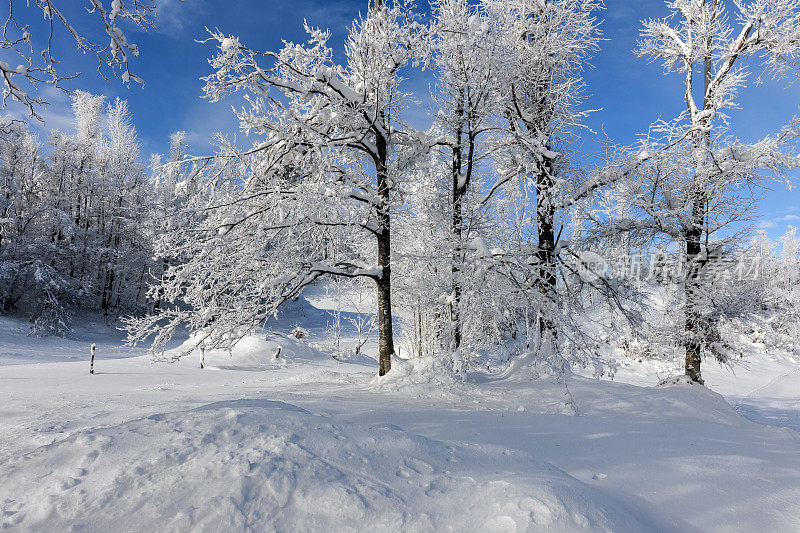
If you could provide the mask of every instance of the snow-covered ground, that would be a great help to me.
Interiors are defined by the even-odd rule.
[[[704,372],[709,388],[685,384],[653,386],[673,369],[664,363],[626,362],[613,383],[571,374],[566,385],[514,376],[503,379],[474,375],[466,383],[442,376],[422,382],[414,371],[427,361],[398,362],[388,377],[376,379],[376,365],[366,357],[340,363],[319,347],[328,316],[306,303],[275,324],[279,335],[263,333],[228,352],[206,352],[206,369],[199,369],[199,353],[175,363],[153,363],[143,352],[120,347],[121,333],[87,322],[66,340],[28,338],[24,322],[0,317],[0,528],[21,531],[188,531],[349,531],[524,531],[528,530],[691,531],[799,531],[800,523],[800,363],[754,350],[735,374],[710,362]],[[98,343],[95,376],[88,373],[88,345]],[[312,334],[301,341],[286,335],[297,324]],[[321,307],[331,300],[319,294],[308,298]],[[342,344],[353,343],[352,331],[342,336]]]

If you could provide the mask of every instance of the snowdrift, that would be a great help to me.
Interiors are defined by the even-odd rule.
[[[242,400],[212,404],[196,410],[153,416],[113,427],[81,432],[16,459],[7,469],[0,493],[3,510],[1,527],[30,531],[78,530],[107,531],[177,530],[344,531],[368,528],[374,531],[471,531],[579,530],[618,531],[667,530],[671,528],[571,477],[555,467],[519,453],[496,449],[458,448],[388,427],[367,427],[334,421],[286,403],[264,400]]]
[[[205,367],[227,370],[248,370],[261,371],[282,368],[294,363],[316,363],[333,360],[331,355],[312,346],[304,340],[280,333],[252,334],[241,339],[230,351],[219,349],[209,349],[205,351]],[[163,358],[167,360],[175,360],[176,356],[192,349],[196,341],[193,337],[186,341],[180,346],[164,353]],[[201,354],[199,349],[194,349],[190,354],[181,358],[182,361],[192,361],[192,364],[199,364]]]

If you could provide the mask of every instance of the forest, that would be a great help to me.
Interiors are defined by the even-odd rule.
[[[409,355],[442,357],[456,373],[491,354],[508,360],[531,355],[531,363],[556,372],[565,362],[605,370],[598,356],[603,337],[619,338],[618,348],[640,350],[655,358],[684,353],[686,375],[699,382],[702,357],[737,357],[742,336],[763,335],[780,345],[797,338],[797,241],[793,227],[776,243],[749,224],[763,187],[790,187],[800,126],[792,116],[756,143],[733,137],[726,111],[737,106],[739,89],[770,75],[791,83],[800,35],[793,1],[738,3],[730,13],[722,2],[672,2],[668,19],[645,21],[636,55],[664,63],[665,72],[684,79],[685,108],[676,118],[658,118],[633,147],[604,140],[606,154],[599,164],[589,164],[576,139],[588,113],[583,73],[602,42],[600,1],[435,1],[424,18],[410,2],[376,3],[351,25],[340,63],[325,30],[306,26],[308,41],[273,52],[251,50],[234,36],[211,30],[206,42],[214,47],[204,97],[215,101],[242,91],[248,104],[237,112],[242,128],[256,140],[244,150],[219,133],[216,153],[192,157],[180,131],[172,136],[170,154],[145,160],[127,104],[78,91],[73,94],[74,135],[53,131],[44,143],[20,121],[3,122],[0,312],[27,311],[35,332],[63,334],[76,310],[100,310],[111,320],[123,320],[134,342],[156,335],[152,351],[159,352],[178,326],[187,326],[209,348],[229,347],[258,328],[308,285],[337,276],[374,283],[380,374],[388,373],[397,342],[407,342]],[[409,93],[402,82],[417,70],[431,73],[430,95]],[[37,104],[8,77],[6,96],[28,105],[34,119]],[[410,108],[424,105],[430,120],[424,129],[406,120]]]
[[[331,382],[382,398],[408,398],[441,386],[444,399],[481,417],[467,404],[494,401],[491,386],[509,403],[495,409],[548,414],[554,402],[573,415],[606,416],[587,407],[594,397],[612,413],[615,398],[645,420],[659,409],[647,402],[685,402],[689,413],[721,413],[714,424],[755,423],[800,429],[798,412],[796,392],[781,392],[789,411],[757,411],[749,402],[760,388],[740,385],[800,375],[800,234],[789,224],[782,235],[770,232],[768,194],[792,195],[800,163],[800,115],[773,120],[766,131],[736,121],[738,111],[748,106],[771,122],[770,94],[794,95],[800,61],[800,0],[667,0],[657,18],[631,19],[639,31],[631,65],[658,65],[678,111],[671,117],[654,111],[643,131],[629,130],[623,142],[592,128],[597,90],[588,79],[595,58],[616,36],[605,27],[620,6],[600,0],[373,0],[353,6],[343,39],[307,20],[303,39],[265,50],[209,20],[195,44],[207,57],[200,95],[207,104],[223,103],[239,127],[217,133],[204,145],[182,130],[169,135],[167,153],[149,155],[129,103],[97,83],[87,87],[61,60],[76,52],[93,59],[106,84],[148,89],[137,40],[157,30],[159,9],[194,10],[192,0],[87,0],[77,13],[63,0],[10,1],[0,44],[4,116],[0,116],[0,344],[7,340],[9,355],[28,343],[56,353],[73,340],[115,354],[122,343],[166,376],[189,360],[200,384],[212,369],[275,368],[315,391],[314,365],[358,364],[359,378],[333,365]],[[490,520],[478,528],[468,516],[425,507],[417,494],[396,493],[401,503],[374,504],[356,518],[359,530],[372,520],[386,530],[538,530],[537,522]],[[567,509],[550,523],[542,530],[737,530],[736,523],[682,516],[680,523],[643,511],[618,518],[605,502],[583,522],[568,513],[579,497],[568,491],[555,499]],[[290,511],[286,502],[276,530],[340,528],[348,520],[306,518],[309,505]],[[189,519],[154,528],[269,529],[257,506],[242,524]],[[69,127],[51,127],[46,117],[49,98],[69,99]],[[244,403],[235,422],[247,431],[273,418]],[[307,427],[324,422],[269,404],[278,420]],[[434,517],[428,522],[369,513],[405,506]],[[219,422],[191,411],[198,440]],[[760,501],[767,511],[788,512],[775,530],[791,530],[788,506]],[[123,425],[111,440],[146,430]],[[451,479],[441,502],[464,489]],[[438,449],[422,464],[436,464],[450,453]],[[87,320],[108,333],[87,337]],[[324,413],[345,424],[346,408]],[[315,466],[310,477],[340,479]],[[614,379],[635,385],[628,389],[609,389]],[[69,522],[24,522],[23,529]],[[9,469],[22,488],[29,478]],[[115,522],[87,522],[99,531]],[[410,473],[428,474],[405,460]],[[350,427],[355,442],[367,437]]]

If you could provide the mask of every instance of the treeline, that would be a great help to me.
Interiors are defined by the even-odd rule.
[[[388,372],[400,341],[408,342],[406,353],[432,356],[453,372],[516,360],[536,372],[565,372],[569,364],[593,365],[599,375],[608,369],[606,352],[682,358],[688,379],[702,383],[700,364],[705,356],[731,361],[752,338],[792,339],[796,310],[797,248],[794,233],[787,234],[779,257],[751,227],[761,192],[772,183],[785,183],[799,166],[800,119],[790,120],[755,142],[737,139],[729,112],[743,103],[739,93],[749,81],[795,74],[800,48],[800,1],[787,0],[741,3],[679,1],[667,3],[665,19],[644,21],[635,54],[664,62],[665,73],[682,80],[674,100],[683,107],[673,119],[657,118],[634,146],[608,146],[591,166],[577,140],[588,135],[589,90],[582,74],[602,44],[602,0],[432,0],[425,15],[410,0],[376,1],[352,24],[341,51],[332,46],[330,32],[308,26],[306,43],[287,43],[278,51],[253,50],[234,36],[215,30],[206,42],[215,45],[204,92],[214,102],[240,91],[248,104],[237,113],[241,125],[256,141],[244,151],[221,135],[214,156],[188,158],[180,135],[175,137],[168,162],[155,158],[151,179],[139,162],[139,147],[124,104],[116,101],[103,114],[103,100],[80,93],[76,100],[76,135],[52,134],[47,152],[18,124],[4,123],[2,240],[0,244],[2,310],[27,307],[38,328],[60,330],[68,309],[101,309],[110,316],[125,314],[132,343],[154,337],[153,350],[158,353],[180,326],[194,332],[192,348],[232,347],[314,282],[335,278],[363,281],[374,286],[380,375]],[[407,79],[414,72],[434,78],[429,94],[415,94]],[[428,125],[411,124],[410,111],[431,118]]]
[[[174,194],[174,186],[154,178],[142,162],[141,149],[127,103],[118,99],[110,104],[102,97],[78,91],[74,99],[74,135],[52,130],[45,145],[24,123],[6,118],[0,121],[0,313],[22,312],[29,316],[35,333],[64,333],[69,327],[70,317],[80,311],[101,311],[110,321],[122,315],[143,313],[158,306],[158,299],[147,297],[148,288],[163,270],[163,260],[154,258],[154,237],[164,229],[164,211]],[[174,148],[180,150],[181,138],[176,136]]]

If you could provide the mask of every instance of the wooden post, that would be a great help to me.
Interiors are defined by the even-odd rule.
[[[96,349],[96,345],[94,343],[92,344],[91,345],[91,353],[90,370],[90,374],[94,374],[94,362]]]
[[[205,346],[203,343],[200,347],[201,355],[200,368],[203,369],[204,367],[205,347]]]

